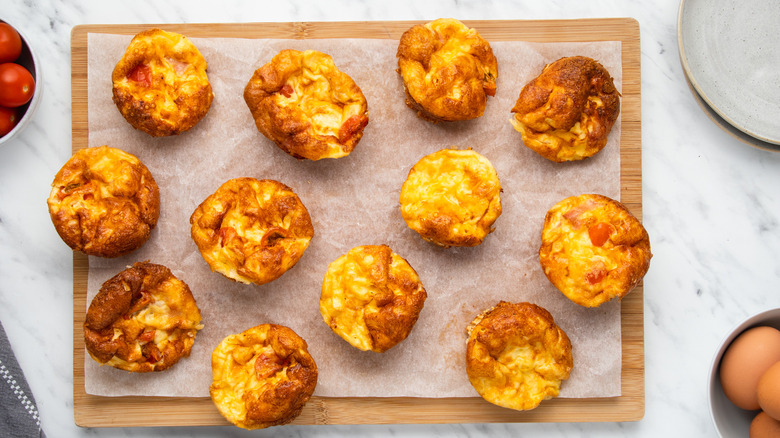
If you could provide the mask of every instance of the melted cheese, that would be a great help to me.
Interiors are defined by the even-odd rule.
[[[364,351],[369,350],[380,353],[385,352],[407,338],[416,322],[427,295],[417,274],[407,261],[395,253],[386,245],[357,246],[330,264],[323,282],[319,305],[321,316],[331,329],[354,347]]]
[[[308,212],[299,199],[289,188],[275,181],[240,178],[226,182],[197,208],[191,219],[192,227],[192,236],[211,269],[239,282],[262,284],[275,279],[295,264],[309,245],[313,233]],[[263,259],[263,254],[273,250],[272,246],[282,247],[285,253],[272,264]],[[220,217],[218,224],[205,224],[200,220],[204,218]],[[271,245],[267,239],[277,234],[281,237]],[[220,230],[230,230],[230,237],[220,235]],[[280,202],[287,206],[282,209]]]
[[[178,111],[179,105],[178,101],[179,97],[209,86],[209,82],[206,73],[207,63],[196,47],[184,36],[176,33],[161,31],[152,34],[148,34],[136,42],[136,46],[131,45],[128,50],[135,50],[142,51],[145,63],[152,71],[152,86],[148,87],[125,77],[114,85],[120,88],[125,88],[137,99],[149,102],[155,102],[158,115],[164,118],[174,116]]]
[[[242,428],[251,429],[269,426],[248,418],[251,403],[260,400],[264,402],[283,404],[295,400],[286,400],[283,390],[278,389],[301,383],[293,380],[297,368],[312,366],[316,381],[316,365],[300,363],[298,357],[310,358],[304,341],[291,330],[285,327],[263,324],[237,334],[230,335],[224,338],[212,353],[212,383],[210,387],[210,394],[213,402],[222,415],[230,422]],[[280,421],[291,412],[265,412],[267,417],[278,414]],[[286,354],[275,350],[273,345],[282,345],[288,350]],[[314,386],[306,390],[313,392]],[[286,357],[280,358],[280,353]]]
[[[330,56],[320,52],[310,50],[299,53],[300,70],[296,74],[289,77],[286,84],[294,91],[288,97],[281,93],[276,94],[279,106],[291,107],[302,111],[311,122],[311,128],[315,135],[338,137],[340,128],[350,117],[365,113],[365,102],[362,94],[350,93],[347,88],[339,86],[341,82],[347,82],[341,77],[346,75],[338,70]],[[338,147],[332,151],[340,156],[346,155],[337,152],[342,148]]]
[[[469,380],[477,391],[485,400],[503,407],[519,410],[534,409],[541,401],[558,396],[562,381],[568,379],[572,367],[571,346],[567,336],[554,322],[550,314],[529,303],[510,304],[502,302],[495,308],[480,316],[470,333],[467,351],[467,368]],[[496,317],[494,311],[502,315]]]
[[[142,353],[143,345],[149,342],[154,343],[160,351],[164,350],[168,343],[183,340],[191,345],[194,341],[195,333],[203,328],[200,312],[191,296],[181,292],[185,286],[179,279],[172,279],[161,284],[150,293],[151,300],[146,306],[125,318],[117,320],[114,324],[114,340],[124,337],[126,341],[131,345],[132,353],[126,360],[116,356],[112,357],[106,364],[122,369],[133,369],[137,367],[133,362],[144,360]],[[147,340],[137,339],[143,332],[154,329],[154,338]]]
[[[89,210],[91,215],[102,216],[107,215],[107,208],[103,201],[116,196],[125,197],[131,197],[139,190],[138,172],[137,167],[141,165],[139,160],[135,156],[118,149],[105,146],[86,148],[77,152],[71,160],[78,160],[80,164],[78,170],[62,174],[63,178],[58,178],[53,185],[49,198],[49,205],[52,212],[57,213],[61,210],[65,210],[68,215],[74,215],[81,210]]]
[[[581,195],[564,199],[553,207],[547,214],[542,234],[542,245],[540,249],[540,261],[546,275],[557,288],[573,301],[584,306],[595,307],[615,297],[622,297],[630,291],[646,272],[651,257],[648,237],[640,222],[618,203],[600,195]],[[589,233],[590,227],[601,223],[610,225],[609,237],[604,241],[594,245]]]
[[[472,236],[481,241],[492,230],[491,226],[501,213],[500,196],[501,186],[496,172],[491,163],[484,157],[469,149],[465,150],[445,149],[422,158],[412,169],[401,190],[400,202],[402,214],[409,227],[417,231],[425,230],[428,222],[438,217],[447,217],[450,223],[448,232],[455,238],[459,236]]]
[[[399,48],[399,71],[403,79],[406,90],[416,104],[423,108],[427,114],[423,117],[433,120],[468,120],[482,115],[486,104],[486,94],[493,94],[498,73],[497,62],[487,41],[480,36],[477,31],[454,19],[439,19],[420,26],[415,26],[402,36]]]

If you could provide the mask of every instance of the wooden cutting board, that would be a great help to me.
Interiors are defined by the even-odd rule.
[[[479,398],[342,397],[312,397],[301,414],[292,424],[341,424],[554,422],[638,421],[644,416],[644,363],[643,288],[640,283],[621,303],[622,357],[621,396],[605,398],[556,399],[545,401],[535,410],[522,412],[497,407]],[[621,41],[623,70],[620,149],[621,167],[621,200],[641,221],[642,215],[641,171],[640,37],[638,22],[630,18],[606,18],[608,19],[463,21],[490,41],[568,42]],[[220,37],[293,39],[346,38],[399,39],[403,31],[420,22],[412,21],[388,22],[315,22],[204,24],[86,25],[75,26],[71,34],[72,84],[72,152],[88,147],[87,76],[88,33],[134,34],[154,26],[199,38]],[[85,393],[83,324],[86,306],[88,257],[74,251],[73,265],[74,289],[73,371],[75,424],[86,427],[193,426],[229,424],[217,411],[209,398],[123,396],[106,398]]]

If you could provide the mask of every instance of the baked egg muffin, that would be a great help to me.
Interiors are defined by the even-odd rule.
[[[501,301],[495,307],[484,312],[473,321],[467,330],[469,334],[466,355],[466,370],[470,382],[476,390],[486,401],[502,407],[518,410],[533,410],[544,400],[558,396],[562,382],[568,379],[573,366],[570,340],[564,331],[557,325],[549,312],[540,306],[530,303],[510,303]]]
[[[51,185],[52,189],[47,200],[48,208],[54,226],[63,241],[74,250],[90,255],[104,257],[117,257],[131,252],[142,246],[149,238],[158,221],[160,210],[160,200],[159,189],[149,170],[136,156],[113,147],[102,146],[78,150],[57,173]]]
[[[469,148],[464,150],[452,149],[443,149],[422,158],[412,167],[402,187],[400,195],[401,213],[407,225],[425,240],[443,247],[458,246],[469,247],[479,245],[487,235],[494,230],[492,226],[501,213],[501,202],[500,198],[501,186],[496,171],[488,159]]]
[[[123,117],[135,128],[155,137],[177,135],[192,128],[207,114],[213,99],[213,92],[206,73],[207,63],[195,45],[184,35],[159,29],[149,29],[138,34],[134,37],[112,73],[113,91],[113,100]]]
[[[468,120],[480,117],[484,112],[488,96],[495,96],[498,72],[497,61],[488,42],[480,36],[477,31],[454,19],[444,18],[427,23],[413,26],[401,36],[397,51],[398,71],[403,81],[406,97],[406,104],[417,112],[418,116],[431,122]]]
[[[651,254],[649,237],[641,222],[620,203],[603,195],[585,194],[564,199],[551,208],[546,214],[541,237],[542,243],[539,251],[540,263],[545,274],[554,286],[572,301],[586,307],[596,307],[615,298],[620,299],[630,292],[642,279],[649,268]]]
[[[244,99],[251,112],[258,130],[280,148],[292,156],[301,159],[317,160],[325,158],[340,158],[350,154],[362,137],[364,129],[369,121],[367,102],[361,90],[351,77],[339,70],[330,55],[314,50],[301,51],[293,50],[282,50],[271,61],[256,70],[244,90]]]
[[[521,133],[524,145],[551,161],[560,162],[580,160],[593,156],[605,146],[610,132],[619,115],[620,109],[620,96],[608,71],[597,61],[582,55],[562,58],[545,66],[540,75],[524,86],[512,110],[513,116],[511,123],[516,130]]]
[[[198,331],[203,328],[200,311],[187,284],[173,275],[167,267],[147,262],[137,262],[105,282],[89,305],[83,327],[86,348],[90,356],[101,365],[105,364],[131,372],[143,372],[160,371],[170,368],[183,357],[189,356]]]
[[[276,279],[296,264],[308,247],[314,231],[308,211],[299,198],[290,187],[273,180],[259,180],[252,178],[236,178],[226,182],[200,204],[190,217],[191,235],[203,257],[212,269],[230,279],[244,283],[264,284]]]
[[[395,253],[387,245],[368,245],[353,248],[346,254],[329,264],[323,283],[319,306],[324,321],[333,331],[354,347],[364,351],[385,352],[407,338],[416,322],[424,304],[427,294],[416,272],[407,261]]]
[[[315,389],[318,376],[317,366],[308,351],[307,343],[290,328],[273,324],[263,324],[224,338],[212,353],[211,361],[213,379],[209,389],[211,398],[218,410],[230,423],[245,429],[257,429],[286,424],[292,421],[299,415]]]

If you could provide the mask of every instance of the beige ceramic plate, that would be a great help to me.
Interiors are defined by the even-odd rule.
[[[718,113],[714,111],[696,90],[693,86],[686,73],[685,78],[693,96],[706,115],[717,125],[726,132],[738,140],[751,146],[764,150],[772,152],[780,152],[780,145],[766,142],[751,136],[733,126],[721,117]]]
[[[780,9],[776,0],[681,0],[678,20],[678,41],[682,65],[695,90],[711,109],[731,125],[745,133],[764,142],[780,145],[780,42],[777,38],[777,25],[780,21]]]

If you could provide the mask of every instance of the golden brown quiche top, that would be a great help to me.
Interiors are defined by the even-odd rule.
[[[211,360],[213,377],[210,392],[211,399],[221,414],[234,425],[246,429],[257,429],[286,424],[295,419],[300,413],[316,387],[318,372],[316,364],[308,351],[307,343],[290,328],[273,324],[262,324],[240,333],[226,336],[213,351]]]
[[[609,134],[620,113],[620,94],[615,87],[611,75],[602,65],[593,59],[581,56],[575,56],[560,59],[545,66],[541,74],[523,87],[512,111],[514,115],[511,121],[515,129],[521,133],[525,145],[547,159],[557,162],[580,160],[594,155],[606,145]]]
[[[159,188],[146,166],[135,156],[116,148],[102,146],[78,150],[63,166],[55,176],[47,203],[52,222],[63,241],[73,249],[89,255],[105,257],[117,257],[128,253],[142,246],[151,235],[151,230],[156,226],[160,210]]]
[[[622,298],[638,285],[648,270],[652,255],[648,233],[638,219],[630,213],[624,205],[603,195],[585,194],[564,199],[551,208],[546,214],[541,238],[542,242],[539,252],[540,262],[544,272],[553,285],[572,301],[585,307],[596,307],[615,298]]]
[[[282,50],[271,61],[256,70],[244,90],[244,98],[252,114],[257,128],[264,136],[273,141],[284,151],[296,158],[314,160],[343,157],[351,153],[358,143],[369,120],[367,102],[361,90],[352,78],[338,69],[330,55],[317,51]]]
[[[134,37],[112,73],[113,91],[113,100],[122,115],[134,127],[156,137],[176,135],[189,130],[199,122],[207,113],[213,100],[213,92],[206,72],[207,63],[195,45],[184,35],[159,29],[149,29],[138,34]]]
[[[405,88],[407,105],[416,111],[421,118],[431,121],[453,121],[475,119],[484,113],[488,96],[495,96],[498,71],[497,61],[488,42],[480,36],[477,31],[454,19],[443,18],[424,24],[416,25],[402,34],[397,51],[399,70]]]
[[[236,178],[226,182],[200,204],[190,217],[191,235],[202,255],[213,271],[219,272],[230,279],[245,283],[264,284],[276,279],[297,263],[310,243],[314,231],[308,211],[299,198],[290,187],[273,180],[259,180],[252,178]]]
[[[487,158],[469,148],[464,150],[452,149],[443,149],[423,157],[411,169],[402,187],[400,195],[401,213],[408,226],[417,232],[425,240],[443,247],[458,246],[475,246],[481,244],[485,237],[493,231],[493,225],[502,212],[500,196],[501,187],[496,170]]]
[[[530,303],[510,303],[502,301],[476,318],[470,326],[466,357],[467,374],[470,382],[485,400],[502,407],[518,410],[529,410],[535,408],[544,400],[558,396],[562,382],[568,379],[573,366],[570,340],[566,334],[555,322],[551,314],[540,306]]]
[[[407,338],[416,322],[423,307],[427,294],[417,274],[408,262],[385,245],[367,245],[353,248],[347,253],[329,264],[323,283],[319,304],[320,312],[326,324],[337,334],[356,348],[365,351],[385,352]]]
[[[85,346],[90,356],[98,362],[131,372],[162,371],[172,366],[182,358],[189,355],[197,333],[202,328],[200,312],[188,285],[173,275],[167,267],[147,262],[139,262],[121,272],[105,282],[91,302],[84,323]]]

